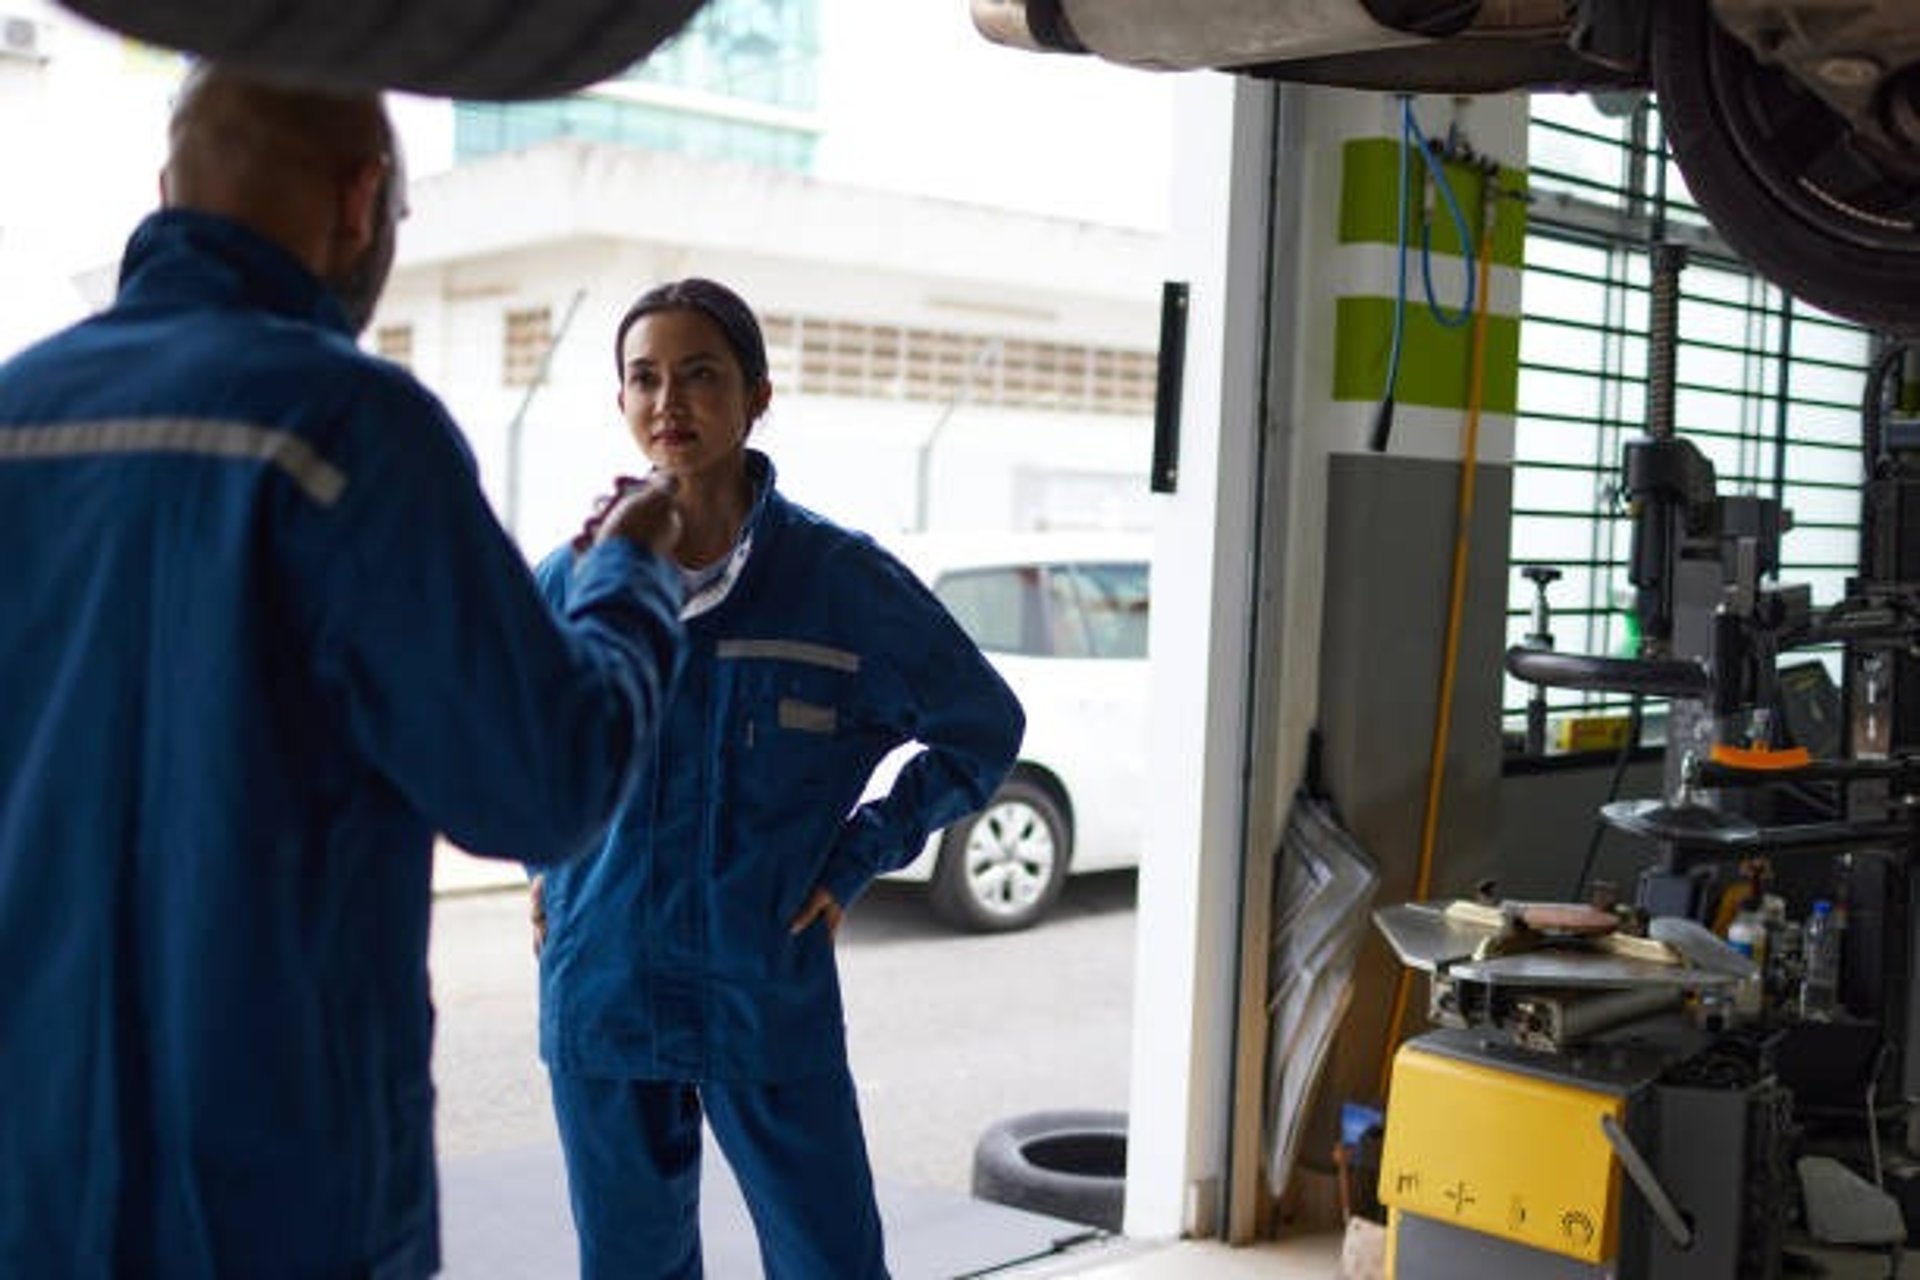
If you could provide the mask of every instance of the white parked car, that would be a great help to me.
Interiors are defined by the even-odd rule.
[[[974,931],[1004,931],[1032,926],[1056,900],[1068,874],[1138,866],[1144,839],[1147,780],[1148,633],[1150,536],[1143,533],[1045,533],[896,536],[886,545],[919,573],[1005,677],[1025,708],[1027,725],[1020,756],[1009,777],[982,811],[932,836],[919,858],[891,878],[929,882],[930,905],[947,922]],[[884,760],[868,793],[882,791],[915,745]]]

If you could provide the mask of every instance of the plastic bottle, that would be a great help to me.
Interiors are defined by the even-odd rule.
[[[1830,1020],[1838,1011],[1838,989],[1841,951],[1841,927],[1827,898],[1814,901],[1804,930],[1803,949],[1803,974],[1800,991],[1800,1014],[1804,1020]]]
[[[1727,928],[1726,937],[1729,944],[1760,966],[1765,964],[1767,938],[1764,918],[1756,901],[1751,900],[1737,912]]]
[[[1762,1012],[1764,1004],[1764,980],[1767,958],[1767,938],[1765,924],[1757,900],[1751,900],[1736,914],[1727,929],[1726,938],[1731,946],[1755,963],[1754,975],[1740,981],[1733,992],[1733,1006],[1735,1014],[1744,1018],[1754,1018]]]

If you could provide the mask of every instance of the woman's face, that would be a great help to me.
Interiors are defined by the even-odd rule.
[[[743,465],[745,442],[752,424],[766,408],[771,390],[764,380],[750,387],[739,362],[718,325],[703,313],[692,309],[670,309],[643,315],[626,331],[621,350],[622,381],[617,403],[645,457],[659,470],[677,477]]]

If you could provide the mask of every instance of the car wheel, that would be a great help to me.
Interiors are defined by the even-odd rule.
[[[556,97],[619,74],[677,33],[700,8],[699,0],[650,0],[646,3],[611,3],[606,0],[545,0],[537,6],[505,0],[238,0],[213,5],[190,0],[61,0],[62,5],[97,23],[149,43],[343,87],[394,89],[466,99],[505,100]]]
[[[975,932],[1002,932],[1026,928],[1037,922],[1057,899],[1063,887],[1069,861],[1071,835],[1059,805],[1044,789],[1025,779],[1013,779],[1003,784],[983,810],[946,829],[930,888],[930,901],[936,913],[950,924]]]
[[[1128,1119],[1126,1112],[1065,1110],[1037,1112],[1011,1117],[988,1128],[976,1144],[970,1189],[975,1198],[1120,1233],[1124,1214]]]
[[[1761,65],[1748,48],[1713,21],[1707,0],[1660,0],[1652,6],[1652,75],[1671,149],[1698,204],[1729,244],[1766,277],[1814,306],[1870,327],[1903,331],[1920,329],[1920,74],[1910,70],[1885,107],[1883,138],[1857,136],[1844,119],[1786,75]]]

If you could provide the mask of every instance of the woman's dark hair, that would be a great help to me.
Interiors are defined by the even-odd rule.
[[[738,361],[750,386],[767,379],[768,363],[763,335],[758,321],[748,304],[726,286],[705,278],[691,277],[655,286],[644,293],[628,308],[617,328],[615,343],[616,373],[625,377],[621,364],[625,335],[636,321],[649,314],[670,310],[693,310],[706,316],[718,326]]]

